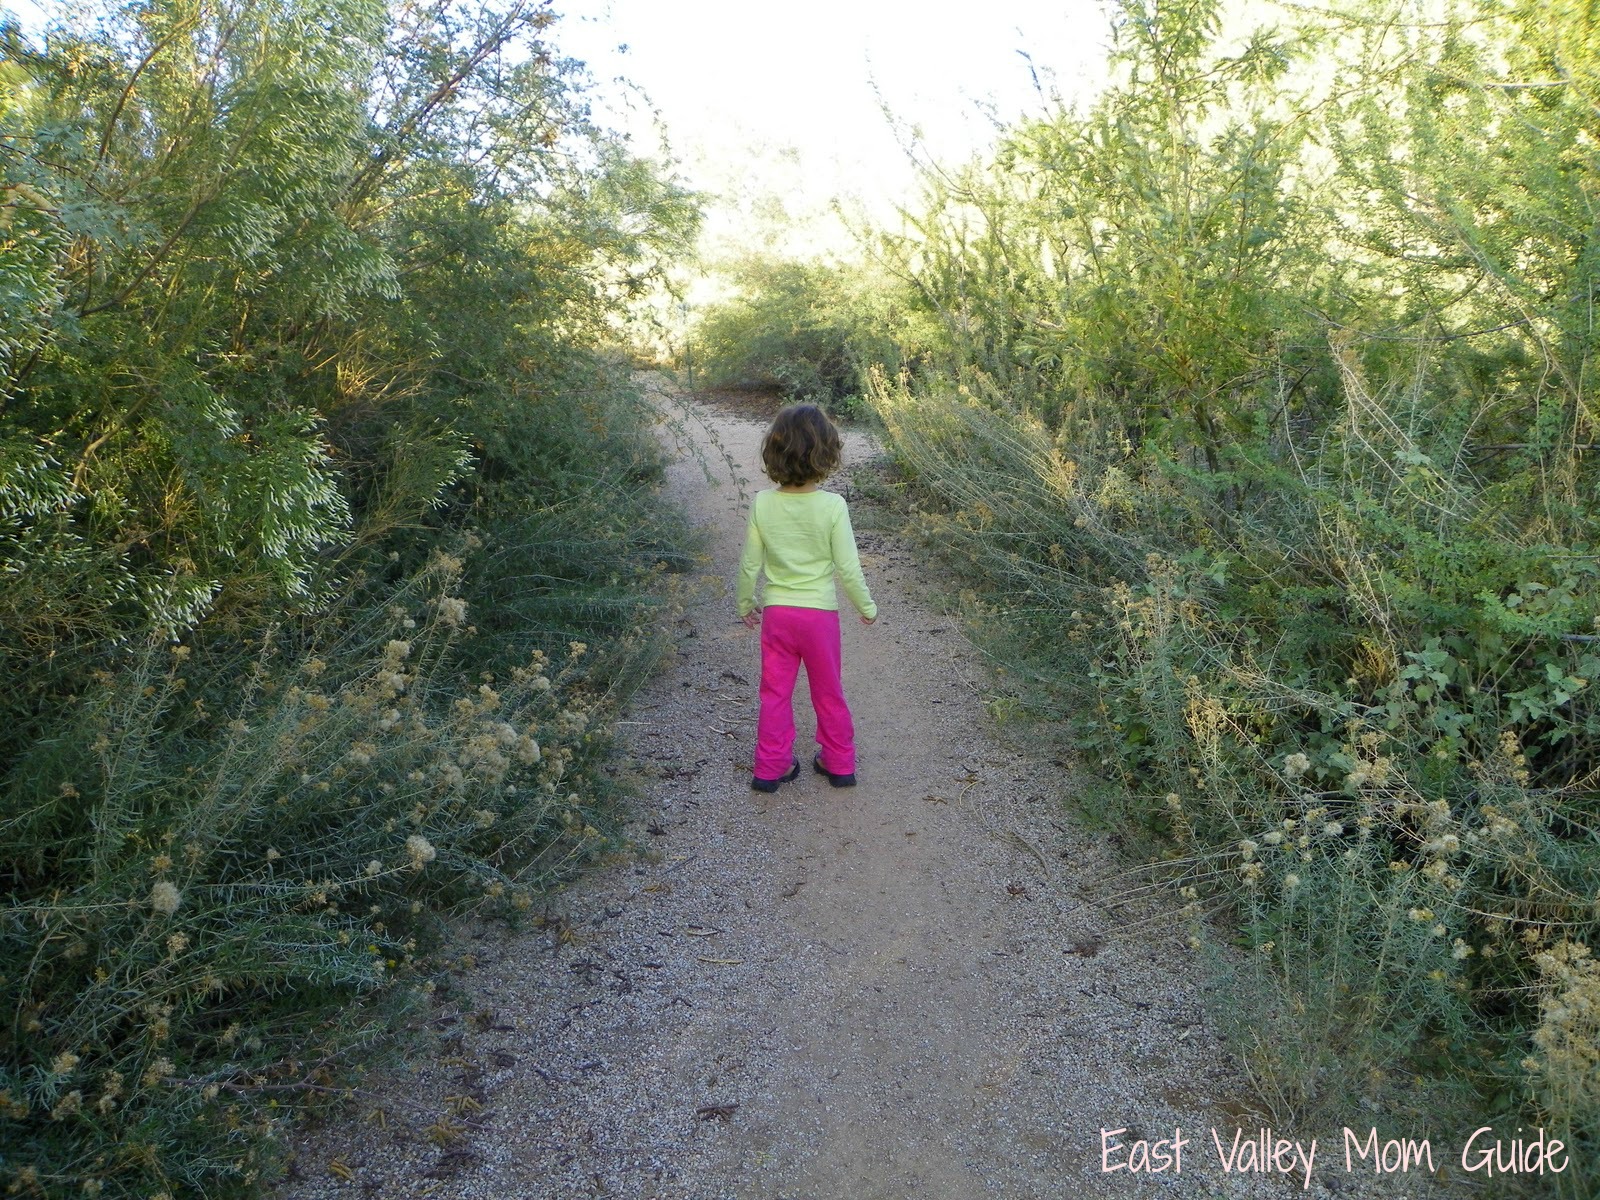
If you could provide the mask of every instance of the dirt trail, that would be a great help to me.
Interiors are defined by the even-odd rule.
[[[953,624],[918,603],[915,555],[895,538],[870,531],[857,501],[858,543],[882,619],[871,629],[845,621],[845,688],[857,721],[860,786],[835,790],[809,771],[770,798],[748,790],[760,658],[756,638],[733,618],[732,585],[747,503],[734,485],[711,486],[688,454],[671,471],[670,494],[714,534],[704,595],[684,614],[676,659],[635,701],[625,727],[634,751],[658,768],[632,830],[653,857],[596,872],[555,898],[578,940],[476,929],[474,964],[457,982],[481,1014],[452,1024],[450,1003],[439,1009],[448,1039],[440,1056],[371,1083],[388,1123],[336,1122],[299,1140],[294,1198],[365,1189],[385,1196],[746,1198],[827,1200],[1302,1195],[1355,1194],[1326,1143],[1308,1193],[1293,1181],[1222,1175],[1208,1129],[1253,1136],[1266,1119],[1226,1114],[1247,1089],[1228,1071],[1175,915],[1107,908],[1074,893],[1114,869],[1106,853],[1064,815],[1062,773],[1004,750],[986,731],[977,670]],[[1101,1128],[1127,1128],[1120,1139],[1188,1137],[1180,1174],[1101,1174]],[[698,406],[705,423],[755,489],[761,422]],[[423,1131],[454,1110],[460,1136],[439,1148]],[[808,762],[813,728],[802,687],[797,752]],[[874,451],[862,435],[849,435],[845,475]],[[334,1157],[355,1176],[345,1183],[328,1172]]]

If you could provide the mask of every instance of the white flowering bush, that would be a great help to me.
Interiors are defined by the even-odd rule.
[[[353,1076],[420,996],[445,913],[477,908],[518,920],[544,888],[613,845],[608,836],[607,713],[660,646],[642,624],[651,592],[638,591],[628,629],[590,645],[560,629],[543,632],[551,652],[527,646],[528,635],[495,640],[471,624],[474,606],[458,599],[489,536],[474,536],[478,550],[431,556],[416,576],[374,607],[337,612],[299,648],[282,630],[241,663],[214,649],[159,645],[128,657],[121,675],[106,674],[79,707],[53,805],[12,805],[6,819],[18,889],[0,915],[0,992],[20,1039],[0,1034],[0,1127],[10,1169],[48,1189],[71,1145],[148,1145],[80,1179],[111,1194],[151,1194],[156,1171],[198,1191],[259,1176],[273,1123],[295,1100]]]
[[[354,1081],[363,1064],[398,1047],[452,913],[478,909],[519,921],[549,886],[613,848],[609,718],[662,652],[675,575],[693,553],[681,527],[652,497],[660,463],[627,393],[611,381],[563,410],[575,452],[566,466],[540,442],[542,477],[573,474],[564,497],[506,486],[478,507],[493,519],[461,536],[427,528],[394,537],[345,588],[345,598],[267,629],[202,628],[185,640],[109,651],[51,730],[14,763],[0,796],[0,861],[12,884],[0,913],[0,1006],[17,1018],[0,1033],[0,1186],[18,1194],[178,1195],[247,1192],[272,1169],[275,1125],[287,1114]]]
[[[1521,1064],[1528,1073],[1544,1111],[1554,1120],[1556,1134],[1570,1143],[1593,1125],[1600,1102],[1600,967],[1589,945],[1564,938],[1554,939],[1533,955],[1540,974],[1539,1020],[1532,1034],[1533,1051]]]
[[[546,886],[612,845],[607,721],[657,651],[663,577],[688,558],[677,519],[655,496],[662,456],[627,363],[601,351],[697,225],[696,199],[593,120],[581,64],[558,52],[545,5],[396,8],[343,0],[200,6],[147,0],[133,6],[65,6],[46,37],[0,13],[0,245],[0,966],[0,1195],[247,1196],[268,1173],[276,1124],[318,1095],[342,1095],[364,1061],[394,1044],[449,913],[483,906],[515,919]]]
[[[1217,1012],[1276,1121],[1336,1121],[1364,1100],[1420,1129],[1526,1101],[1517,1119],[1575,1131],[1569,1143],[1600,1146],[1600,1114],[1585,1057],[1597,1040],[1585,1008],[1593,971],[1562,943],[1593,945],[1600,931],[1592,794],[1595,710],[1586,697],[1597,665],[1583,593],[1568,596],[1560,619],[1579,631],[1563,642],[1539,627],[1428,632],[1438,616],[1407,565],[1356,532],[1332,499],[1342,482],[1274,484],[1270,522],[1236,523],[1176,464],[1124,462],[1109,489],[1091,455],[1074,454],[1039,421],[972,387],[880,381],[874,399],[911,490],[911,523],[973,582],[961,602],[1005,673],[998,685],[1057,726],[1030,726],[1108,784],[1096,793],[1096,813],[1118,812],[1123,831],[1178,893],[1190,943],[1218,976],[1217,995],[1251,1000]],[[1536,553],[1498,542],[1492,548],[1517,570],[1533,571]],[[1348,614],[1336,627],[1324,610]]]

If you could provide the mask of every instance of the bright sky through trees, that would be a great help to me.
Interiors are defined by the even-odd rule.
[[[880,222],[914,194],[914,175],[905,146],[915,140],[921,154],[951,163],[992,145],[996,126],[1043,107],[1042,95],[1082,96],[1100,85],[1109,33],[1108,15],[1101,0],[994,0],[974,6],[932,5],[923,0],[815,0],[800,6],[729,0],[557,0],[556,43],[564,53],[589,63],[597,82],[596,112],[650,146],[661,131],[692,185],[713,194],[706,227],[711,246],[727,241],[746,246],[777,236],[780,247],[797,253],[839,248],[847,236],[828,210],[836,199]],[[29,29],[38,29],[61,8],[58,0],[0,0]]]
[[[788,217],[799,226],[797,251],[831,243],[843,231],[823,216],[834,197],[858,197],[870,215],[881,219],[913,194],[913,173],[901,144],[913,130],[931,156],[947,161],[963,159],[992,143],[996,125],[1043,106],[1038,90],[1079,96],[1100,82],[1109,32],[1107,15],[1098,0],[996,0],[973,6],[931,5],[924,0],[816,0],[799,6],[739,0],[592,0],[564,5],[558,39],[565,51],[588,62],[626,127],[648,138],[650,119],[635,95],[636,110],[610,81],[620,75],[640,87],[659,111],[672,150],[683,159],[692,184],[719,193],[707,231],[745,241],[767,218]],[[885,105],[901,128],[898,135],[883,111]]]
[[[8,11],[17,16],[25,28],[36,29],[44,24],[46,17],[44,9],[34,0],[5,0],[0,6],[0,12]]]

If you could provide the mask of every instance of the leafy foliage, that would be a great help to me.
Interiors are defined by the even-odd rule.
[[[940,330],[912,371],[889,355],[868,386],[930,542],[971,575],[968,605],[1035,713],[1061,722],[1083,762],[1121,783],[1120,821],[1144,839],[1206,953],[1213,914],[1247,953],[1210,953],[1231,994],[1260,999],[1232,1025],[1238,1049],[1279,1122],[1331,1119],[1363,1099],[1415,1130],[1505,1115],[1561,1131],[1576,1168],[1556,1181],[1570,1195],[1590,1194],[1599,1130],[1594,962],[1600,719],[1592,699],[1600,648],[1593,372],[1595,103],[1593,17],[1579,5],[1461,4],[1443,13],[1372,3],[1220,45],[1217,4],[1125,2],[1115,11],[1114,84],[1087,109],[1051,111],[1008,130],[992,163],[929,178],[925,203],[877,247],[905,302]]]
[[[889,364],[896,369],[921,353],[929,333],[878,275],[858,266],[837,266],[752,258],[736,264],[728,273],[737,294],[709,308],[701,317],[692,338],[695,368],[710,386],[777,391],[792,399],[826,403],[846,411],[859,405],[865,390],[864,364]]]
[[[247,1195],[269,1170],[277,1121],[305,1099],[341,1090],[423,1001],[442,915],[473,907],[517,918],[548,885],[607,847],[606,717],[658,653],[654,617],[685,554],[683,533],[653,499],[661,462],[626,370],[598,353],[630,296],[653,285],[696,230],[695,198],[588,118],[582,65],[558,55],[545,3],[426,3],[393,9],[363,0],[147,0],[29,38],[7,26],[0,72],[0,670],[8,684],[0,704],[0,996],[13,1018],[0,1033],[0,1178],[17,1194]]]

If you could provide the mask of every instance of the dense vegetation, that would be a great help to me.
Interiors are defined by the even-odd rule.
[[[832,264],[749,257],[722,266],[716,273],[733,290],[730,297],[709,307],[694,327],[689,355],[699,383],[715,388],[777,392],[790,401],[823,403],[843,413],[865,412],[866,372],[872,365],[894,373],[916,362],[934,333],[926,314],[904,304],[886,276]]]
[[[1600,136],[1600,44],[1589,7],[1570,3],[1356,4],[1222,47],[1214,0],[1122,0],[1116,12],[1114,82],[1091,106],[1050,110],[1007,131],[992,161],[929,180],[925,204],[876,243],[876,264],[899,277],[898,302],[942,331],[914,370],[872,372],[866,381],[922,528],[971,574],[970,604],[1027,705],[1064,725],[1086,764],[1122,781],[1121,821],[1151,840],[1155,875],[1182,892],[1198,952],[1214,930],[1231,930],[1245,952],[1211,955],[1236,998],[1235,1041],[1277,1123],[1340,1125],[1358,1115],[1454,1141],[1488,1119],[1544,1128],[1571,1146],[1572,1169],[1539,1183],[1588,1195],[1600,1160],[1600,830],[1600,591],[1595,335],[1600,239],[1594,208]]]
[[[514,917],[577,862],[606,848],[605,716],[651,661],[667,572],[684,563],[683,535],[651,500],[661,462],[625,370],[599,353],[624,309],[694,237],[695,199],[587,117],[583,68],[558,54],[554,13],[528,0],[385,5],[367,0],[141,0],[33,37],[0,28],[0,1009],[0,1185],[15,1195],[226,1195],[265,1177],[278,1118],[308,1096],[339,1093],[431,983],[427,953],[446,913],[476,907]]]

